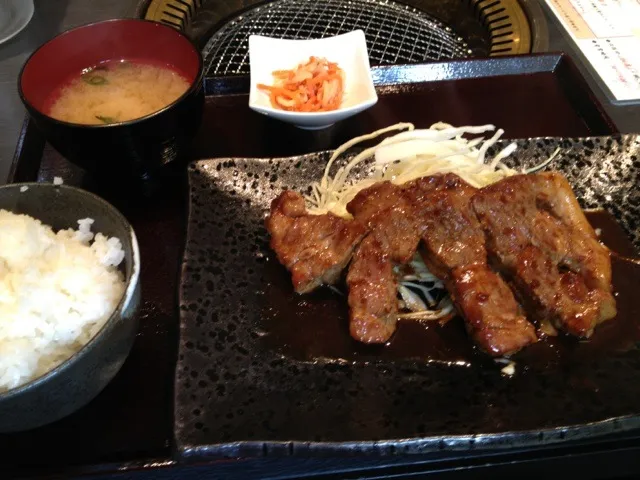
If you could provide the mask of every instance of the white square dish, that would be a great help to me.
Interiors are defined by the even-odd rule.
[[[378,99],[373,83],[369,61],[365,36],[361,29],[342,35],[320,39],[304,40],[279,39],[255,35],[249,37],[250,73],[250,88],[249,107],[255,111],[305,129],[321,129],[354,115],[374,105]],[[341,106],[336,110],[324,112],[292,112],[273,108],[270,102],[269,95],[257,88],[258,84],[272,85],[274,81],[272,73],[277,70],[293,69],[299,64],[307,61],[311,56],[324,57],[329,61],[337,63],[344,72],[345,76],[344,94]]]

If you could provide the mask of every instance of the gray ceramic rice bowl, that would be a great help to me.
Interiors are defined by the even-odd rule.
[[[0,432],[7,432],[31,429],[63,418],[90,402],[112,379],[122,366],[129,353],[138,329],[136,312],[140,302],[140,259],[138,246],[134,231],[123,215],[107,202],[89,192],[69,186],[39,183],[5,185],[0,188],[0,209],[31,216],[52,227],[55,231],[68,228],[78,229],[78,220],[89,217],[93,219],[92,231],[119,238],[126,256],[121,265],[125,280],[125,292],[117,307],[100,331],[83,347],[67,360],[40,377],[19,387],[0,393]]]

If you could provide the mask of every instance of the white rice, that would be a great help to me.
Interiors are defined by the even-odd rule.
[[[52,229],[31,217],[0,210],[0,392],[20,386],[46,373],[74,354],[98,332],[115,309],[125,291],[124,279],[117,267],[125,257],[120,240],[97,233],[94,237],[90,230],[94,220],[89,218],[80,220],[78,230],[69,229],[54,233]]]

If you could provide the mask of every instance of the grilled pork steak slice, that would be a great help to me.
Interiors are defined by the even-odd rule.
[[[533,325],[529,323],[523,314],[510,289],[502,278],[483,263],[477,263],[453,269],[450,274],[451,279],[448,283],[451,295],[459,309],[464,315],[466,328],[470,335],[481,349],[494,356],[502,356],[516,352],[524,347],[537,341],[537,337]]]
[[[388,247],[374,233],[365,237],[358,247],[349,268],[347,276],[347,284],[349,289],[348,300],[350,311],[350,333],[353,338],[364,343],[384,343],[392,336],[396,329],[398,308],[398,303],[396,290],[397,285],[392,263],[389,258]]]
[[[492,271],[487,262],[484,233],[471,207],[471,199],[477,190],[452,173],[445,175],[421,178],[406,187],[413,200],[421,221],[423,247],[421,253],[429,269],[443,281],[459,311],[464,317],[467,330],[478,346],[487,353],[496,356],[511,354],[532,343],[537,341],[534,327],[525,318],[509,287],[499,275]]]
[[[350,332],[353,338],[365,343],[385,343],[395,331],[398,311],[397,290],[397,279],[393,269],[394,264],[405,264],[413,257],[419,242],[419,227],[412,205],[405,196],[402,189],[388,182],[382,182],[362,191],[348,204],[347,208],[357,222],[364,223],[371,231],[357,249],[347,275],[347,283],[349,290],[350,320]]]
[[[546,172],[536,175],[537,193],[536,202],[541,212],[547,212],[552,219],[560,222],[566,227],[568,242],[562,242],[558,243],[551,241],[547,234],[554,229],[539,228],[536,226],[534,230],[536,243],[546,251],[550,253],[556,262],[582,275],[589,288],[611,292],[612,287],[610,251],[599,242],[595,233],[579,205],[568,182],[564,176],[555,172]],[[545,249],[544,244],[552,245]]]
[[[611,292],[611,264],[608,250],[600,244],[581,210],[566,180],[558,174],[514,175],[484,188],[473,197],[472,204],[487,236],[489,249],[501,268],[511,279],[524,305],[533,310],[540,320],[550,319],[555,326],[577,336],[588,337],[598,323],[616,316],[615,301]]]
[[[270,245],[277,255],[280,262],[291,272],[294,289],[298,293],[306,293],[323,284],[332,284],[336,282],[349,262],[355,248],[366,232],[366,227],[357,222],[347,220],[331,214],[319,215],[311,215],[307,213],[303,197],[294,191],[286,191],[272,201],[270,214],[266,221],[266,227],[271,236]]]

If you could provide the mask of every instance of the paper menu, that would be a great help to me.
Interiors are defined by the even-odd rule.
[[[615,101],[623,102],[640,101],[640,0],[545,0],[548,5],[610,91]]]

